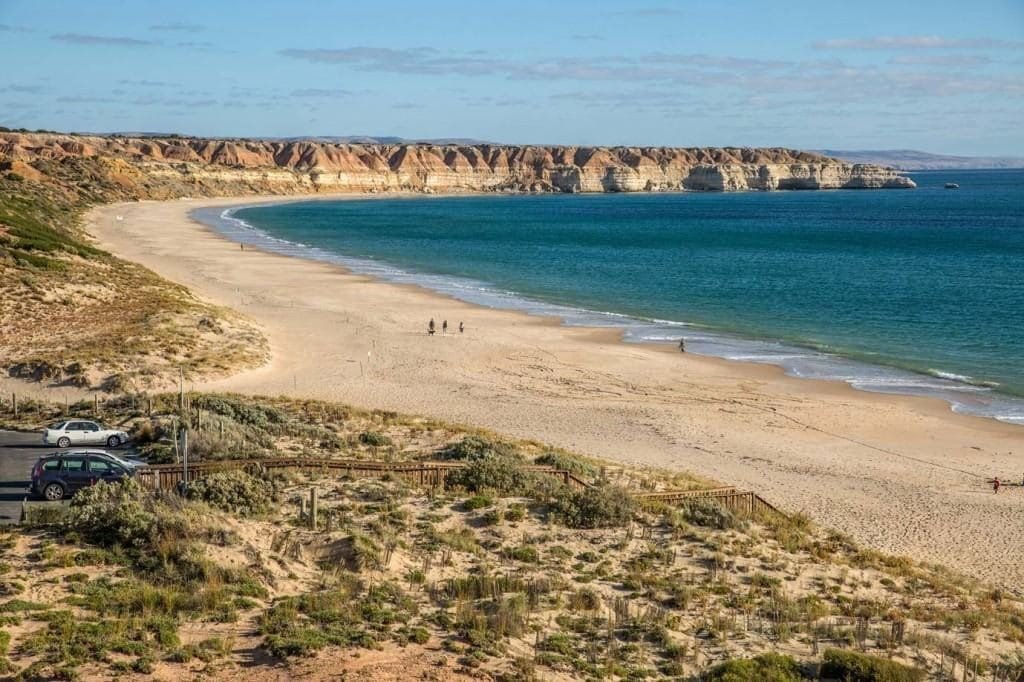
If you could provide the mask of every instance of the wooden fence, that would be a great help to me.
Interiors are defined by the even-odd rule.
[[[417,485],[428,487],[442,487],[446,485],[451,472],[464,468],[467,463],[458,461],[434,461],[388,462],[368,460],[313,458],[272,458],[268,459],[206,461],[189,465],[187,475],[190,482],[212,472],[246,468],[248,466],[258,466],[268,470],[283,470],[327,473],[354,478],[380,478],[386,475],[401,477]],[[185,467],[179,464],[145,466],[139,469],[135,477],[143,486],[155,490],[174,490],[185,478]],[[586,488],[588,484],[571,472],[553,467],[537,465],[521,467],[528,471],[549,475],[558,478],[566,485],[576,489]]]
[[[679,491],[659,491],[634,494],[639,501],[657,501],[669,504],[679,504],[694,499],[712,499],[718,504],[732,511],[747,514],[758,514],[765,513],[786,516],[783,512],[757,494],[751,491],[742,491],[732,487]]]
[[[371,460],[311,458],[272,458],[268,459],[206,461],[188,465],[188,481],[194,481],[210,473],[256,466],[269,470],[315,472],[355,478],[381,478],[385,476],[396,476],[423,487],[445,487],[451,473],[467,466],[465,461],[432,461],[388,462]],[[734,486],[708,489],[680,491],[676,490],[633,493],[638,501],[655,501],[671,504],[683,504],[692,499],[710,499],[732,511],[745,514],[768,513],[786,515],[754,492],[737,490]],[[144,487],[155,490],[174,490],[185,478],[185,467],[179,464],[144,466],[137,471],[136,478]],[[537,465],[525,465],[522,469],[555,477],[572,488],[580,491],[589,487],[587,483],[571,472],[553,467]]]

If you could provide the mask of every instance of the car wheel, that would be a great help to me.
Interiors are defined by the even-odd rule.
[[[113,435],[107,439],[107,443],[108,447],[112,448],[116,448],[121,444],[121,440],[119,436]]]
[[[70,446],[70,439],[67,437],[62,437],[57,440],[57,446],[61,448],[66,448]]]
[[[65,492],[63,486],[58,483],[51,483],[46,486],[43,491],[43,497],[49,501],[57,501],[63,499]]]

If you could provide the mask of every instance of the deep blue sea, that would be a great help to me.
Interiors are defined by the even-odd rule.
[[[568,324],[623,327],[627,340],[676,342],[684,336],[690,352],[782,365],[791,375],[844,380],[860,389],[944,397],[956,410],[1024,424],[1024,171],[943,171],[910,174],[920,184],[917,190],[497,196],[407,198],[302,202],[228,210],[200,209],[195,215],[233,238],[291,254],[336,261],[354,270],[397,281],[416,283],[475,303],[563,316]],[[956,191],[942,188],[950,180],[961,185]],[[426,318],[444,311],[423,311]]]

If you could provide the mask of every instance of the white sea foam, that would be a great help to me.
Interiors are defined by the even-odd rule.
[[[1024,400],[993,391],[997,384],[974,381],[972,377],[937,369],[921,374],[901,369],[854,360],[827,352],[827,348],[808,349],[769,340],[751,339],[720,333],[684,321],[633,318],[619,313],[584,309],[526,298],[472,279],[412,272],[369,258],[356,258],[268,235],[233,214],[242,207],[233,207],[219,212],[215,209],[196,209],[191,215],[230,239],[287,255],[339,264],[353,272],[397,283],[417,285],[473,304],[561,318],[565,325],[622,329],[625,341],[647,343],[674,343],[685,338],[687,352],[734,360],[781,366],[788,375],[803,378],[846,382],[856,389],[873,392],[941,398],[950,404],[954,412],[997,419],[1004,422],[1024,425]]]

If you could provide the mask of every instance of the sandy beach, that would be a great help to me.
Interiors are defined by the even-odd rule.
[[[789,378],[776,368],[681,354],[671,348],[625,344],[612,331],[561,327],[558,321],[472,306],[421,289],[368,280],[333,266],[239,247],[190,219],[187,212],[203,206],[256,203],[253,198],[107,205],[91,212],[89,229],[102,248],[146,266],[216,304],[234,308],[255,321],[269,338],[273,356],[269,365],[222,380],[194,385],[196,389],[313,397],[418,414],[485,427],[514,436],[545,441],[586,454],[632,464],[682,469],[756,491],[787,511],[804,511],[820,523],[847,533],[871,548],[944,564],[1013,589],[1024,585],[1024,557],[1017,540],[1024,536],[1024,486],[1007,486],[996,496],[985,481],[992,476],[1023,476],[1024,428],[955,414],[942,401],[858,392],[844,384]],[[427,337],[426,322],[431,317],[467,331]]]

